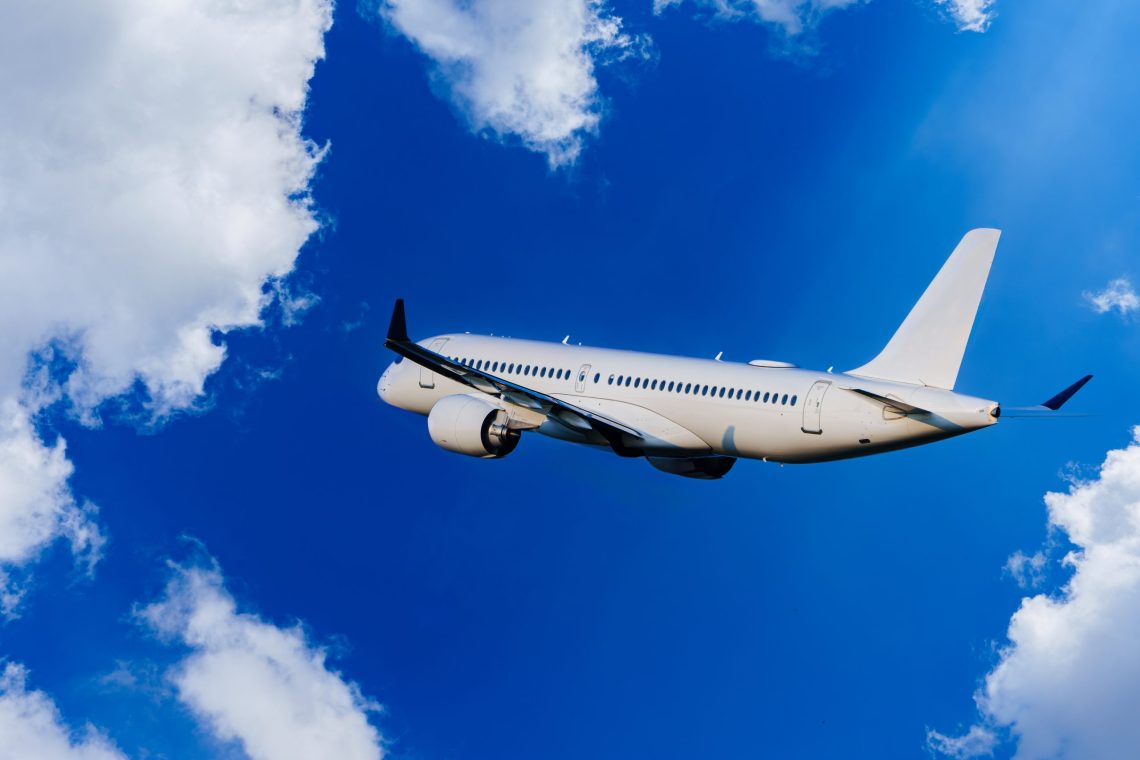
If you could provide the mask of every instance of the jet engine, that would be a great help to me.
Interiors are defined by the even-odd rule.
[[[443,397],[432,406],[428,416],[428,430],[433,441],[442,448],[454,452],[482,458],[500,458],[513,451],[519,442],[520,435],[518,431],[509,429],[506,423],[506,413],[492,402],[479,396],[458,394]]]

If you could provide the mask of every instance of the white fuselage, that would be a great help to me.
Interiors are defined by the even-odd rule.
[[[420,341],[420,345],[506,380],[556,398],[581,409],[621,421],[650,435],[644,440],[627,442],[645,454],[671,457],[717,455],[790,463],[818,462],[867,455],[947,438],[995,424],[997,403],[931,387],[788,367],[765,366],[469,334],[447,334]],[[392,406],[426,415],[444,396],[473,394],[471,388],[404,359],[387,367],[376,387],[381,398]],[[545,435],[584,444],[607,445],[602,436],[548,420],[534,429]],[[931,413],[908,414],[850,390],[855,387]]]

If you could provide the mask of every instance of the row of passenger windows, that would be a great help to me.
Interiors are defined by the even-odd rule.
[[[692,395],[710,396],[763,403],[768,403],[794,406],[798,400],[798,396],[757,390],[708,385],[651,379],[610,374],[606,384],[646,389],[653,391],[673,392]],[[601,374],[595,374],[594,383],[598,382]]]
[[[554,379],[571,379],[571,370],[535,366],[487,360],[480,360],[457,357],[451,357],[451,360],[475,369],[492,373],[516,374],[516,372],[525,376],[548,377]]]
[[[615,374],[609,374],[606,384],[654,391],[732,399],[763,403],[795,406],[799,396],[784,393],[689,383],[651,379]],[[517,374],[562,380],[571,380],[571,370],[461,357],[451,357],[453,361],[478,370],[492,373]],[[596,372],[592,378],[595,385],[601,382],[601,372]]]

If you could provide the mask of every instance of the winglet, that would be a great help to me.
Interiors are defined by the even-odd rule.
[[[1066,402],[1086,384],[1094,377],[1090,374],[1085,376],[1065,389],[1048,400],[1041,404],[1046,408],[1055,411],[1060,409]]]
[[[410,340],[407,332],[404,301],[402,298],[398,298],[395,303],[387,335],[387,340],[397,342],[407,342]]]

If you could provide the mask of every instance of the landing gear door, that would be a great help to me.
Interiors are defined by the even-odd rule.
[[[829,381],[817,381],[812,386],[804,402],[802,432],[812,434],[822,434],[821,415],[822,403],[824,396],[831,384]]]
[[[587,378],[591,369],[592,365],[586,364],[580,367],[575,378],[575,391],[580,394],[584,393],[586,384]]]
[[[420,371],[419,384],[421,388],[435,388],[435,373],[427,367],[421,366]],[[436,338],[428,347],[431,352],[440,353],[448,338]]]

